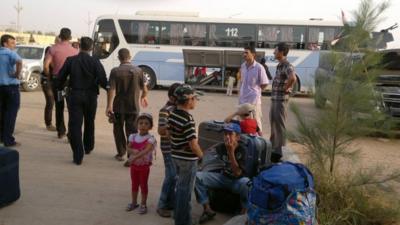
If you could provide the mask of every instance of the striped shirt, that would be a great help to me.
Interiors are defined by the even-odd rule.
[[[191,114],[186,111],[178,109],[174,109],[169,116],[168,121],[171,143],[171,150],[173,158],[181,159],[191,161],[197,160],[198,158],[192,151],[189,145],[189,141],[196,138],[195,123]]]
[[[168,101],[163,108],[159,111],[159,115],[158,126],[160,128],[164,128],[168,127],[168,120],[169,116],[174,109],[176,108],[175,104],[172,103]],[[171,150],[170,139],[168,135],[160,135],[160,146],[162,153],[171,153]]]

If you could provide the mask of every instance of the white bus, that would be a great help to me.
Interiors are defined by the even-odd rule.
[[[148,80],[151,89],[156,85],[167,86],[175,82],[188,82],[193,80],[195,68],[189,68],[185,65],[191,63],[185,62],[184,51],[199,51],[198,60],[207,64],[197,66],[208,66],[214,64],[220,64],[222,68],[221,73],[217,73],[216,81],[206,84],[210,87],[222,88],[225,84],[227,71],[233,72],[240,64],[240,60],[234,65],[229,65],[236,68],[227,68],[226,61],[229,57],[224,53],[233,52],[240,58],[243,47],[251,43],[255,45],[257,51],[260,56],[265,58],[272,75],[274,75],[277,63],[273,56],[273,49],[278,42],[287,42],[291,48],[287,59],[294,65],[298,78],[297,91],[307,91],[314,87],[314,74],[319,64],[320,50],[325,50],[341,30],[342,25],[340,21],[330,22],[319,19],[311,19],[306,21],[258,20],[211,18],[198,17],[196,13],[167,13],[139,12],[134,15],[105,15],[97,18],[93,34],[95,42],[94,55],[100,58],[108,74],[112,68],[119,65],[117,55],[119,48],[126,48],[130,50],[133,64],[142,68]],[[200,75],[206,76],[218,66],[213,65],[213,69],[208,68],[201,71],[208,71]],[[207,56],[208,52],[212,52],[210,59],[201,59]],[[212,60],[222,61],[222,63],[216,63]]]

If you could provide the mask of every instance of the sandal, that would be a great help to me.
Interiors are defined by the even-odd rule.
[[[145,205],[141,205],[139,209],[139,214],[146,214],[147,212],[147,206]]]
[[[135,204],[129,203],[126,208],[126,211],[129,211],[127,212],[132,211],[139,207],[139,204]]]
[[[216,213],[212,211],[204,211],[202,215],[200,216],[199,220],[199,224],[205,223],[206,222],[212,219],[216,216]]]

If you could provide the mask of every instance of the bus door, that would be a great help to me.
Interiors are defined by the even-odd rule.
[[[108,78],[109,77],[111,69],[119,65],[118,54],[116,50],[120,42],[116,31],[114,21],[110,19],[99,20],[95,27],[94,38],[94,43],[93,56],[98,57],[103,64],[104,68]]]

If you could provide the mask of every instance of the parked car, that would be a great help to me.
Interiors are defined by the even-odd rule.
[[[19,55],[23,60],[23,66],[21,74],[22,74],[21,85],[24,91],[35,91],[39,89],[41,80],[41,74],[43,70],[43,63],[45,55],[45,50],[48,46],[30,45],[17,45],[16,50]]]
[[[394,119],[399,120],[400,122],[400,49],[389,49],[380,51],[383,55],[380,63],[381,69],[375,84],[375,90],[381,97],[382,102],[377,103],[378,108]],[[324,84],[334,78],[335,72],[335,68],[331,68],[328,58],[328,54],[320,59],[319,67],[317,70],[315,78],[315,93],[314,97],[316,108],[323,108],[327,101],[326,97],[324,95]],[[350,60],[356,61],[362,58],[362,54],[355,54]]]

